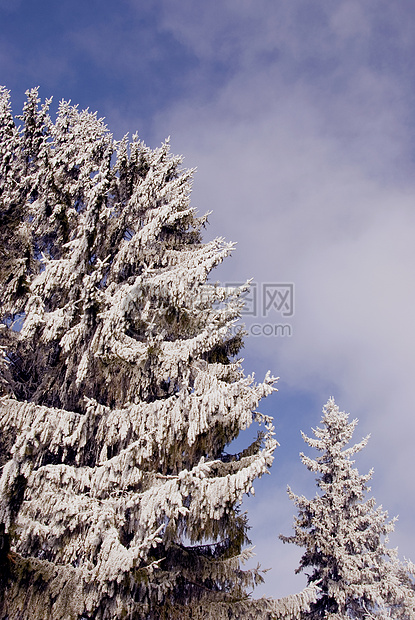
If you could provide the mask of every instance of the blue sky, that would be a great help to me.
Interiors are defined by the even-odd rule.
[[[263,404],[262,411],[274,414],[280,446],[271,476],[258,483],[256,498],[246,501],[253,527],[251,533],[261,564],[273,567],[261,592],[277,596],[301,589],[303,578],[293,575],[299,553],[276,540],[279,533],[289,533],[294,509],[284,494],[288,482],[296,491],[314,494],[314,481],[299,463],[298,452],[304,448],[299,431],[318,424],[322,406],[332,394],[341,407],[360,419],[355,440],[371,432],[371,440],[358,462],[362,473],[374,466],[373,492],[379,503],[400,517],[393,540],[402,554],[415,560],[414,521],[415,478],[411,472],[415,423],[413,390],[415,371],[415,209],[414,151],[415,107],[415,9],[411,1],[307,0],[165,0],[151,1],[63,0],[57,1],[0,0],[0,82],[11,90],[14,111],[19,114],[26,89],[39,85],[42,99],[53,95],[55,105],[63,98],[98,111],[116,137],[136,132],[153,148],[170,134],[173,152],[184,154],[186,166],[199,168],[194,183],[193,202],[201,212],[213,210],[206,239],[219,235],[239,243],[233,255],[217,272],[218,279],[232,283],[252,278],[260,289],[262,283],[295,283],[295,313],[289,320],[274,312],[256,322],[261,324],[290,323],[292,337],[248,336],[244,352],[246,369],[261,377],[268,368],[281,377],[279,393]]]

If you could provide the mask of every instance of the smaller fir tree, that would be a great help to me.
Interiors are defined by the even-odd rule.
[[[320,491],[312,500],[294,494],[288,487],[289,496],[300,510],[294,524],[295,536],[279,536],[284,542],[293,543],[305,548],[297,573],[311,566],[312,572],[308,576],[308,585],[319,585],[320,593],[310,612],[303,615],[308,618],[354,619],[369,618],[415,618],[415,595],[413,583],[413,566],[409,563],[404,565],[399,561],[396,550],[387,548],[388,533],[394,530],[395,519],[391,520],[381,506],[376,507],[375,498],[365,499],[365,495],[371,488],[366,485],[372,476],[372,470],[366,475],[360,475],[351,457],[367,445],[368,437],[352,447],[348,447],[358,420],[348,421],[348,414],[340,412],[333,398],[323,407],[322,428],[313,429],[315,440],[302,433],[304,441],[321,453],[315,460],[301,453],[301,459],[309,470],[318,474],[316,481]]]

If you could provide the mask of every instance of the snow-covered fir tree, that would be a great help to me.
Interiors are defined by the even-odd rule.
[[[42,104],[35,89],[28,92],[19,127],[13,119],[8,90],[0,90],[0,208],[1,262],[0,285],[1,323],[0,334],[0,518],[1,618],[44,620],[171,618],[294,618],[314,597],[313,587],[284,601],[254,600],[247,594],[262,577],[258,570],[243,570],[243,563],[249,556],[246,516],[238,508],[243,497],[271,465],[276,444],[271,419],[256,411],[259,400],[273,391],[275,380],[269,374],[259,383],[244,374],[237,355],[242,345],[242,329],[235,326],[241,312],[241,288],[226,289],[209,281],[210,271],[231,253],[232,245],[219,238],[203,244],[201,234],[207,216],[198,217],[190,203],[192,171],[181,168],[181,158],[170,155],[168,141],[153,151],[136,137],[115,142],[100,118],[63,100],[54,122],[49,115],[50,100]],[[240,454],[229,455],[226,448],[239,432],[255,422],[263,426],[258,438]]]
[[[408,620],[415,618],[414,566],[408,562],[404,564],[399,561],[396,550],[387,548],[388,535],[394,528],[395,519],[391,520],[381,506],[377,507],[374,498],[365,499],[366,494],[371,488],[366,485],[372,476],[372,471],[365,475],[360,475],[351,457],[367,445],[368,437],[353,446],[348,446],[358,420],[348,421],[348,414],[341,411],[331,398],[323,409],[322,426],[312,430],[316,438],[310,438],[302,432],[303,439],[309,446],[318,450],[321,454],[313,459],[301,453],[302,461],[310,471],[318,474],[317,483],[319,491],[312,500],[296,495],[289,489],[289,495],[299,509],[294,525],[295,534],[291,536],[279,536],[284,542],[293,543],[305,548],[297,573],[309,567],[308,584],[316,584],[320,589],[317,601],[311,605],[311,612],[302,614],[304,618],[358,619],[383,618],[400,618]]]

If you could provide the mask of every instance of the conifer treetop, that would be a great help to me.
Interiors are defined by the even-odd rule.
[[[62,100],[55,121],[50,116],[51,99],[41,103],[37,88],[29,91],[18,126],[12,116],[9,91],[0,89],[0,310],[2,325],[0,332],[0,561],[4,590],[1,613],[16,620],[30,607],[32,619],[76,620],[92,617],[96,620],[180,618],[216,607],[227,619],[232,610],[263,609],[263,617],[301,602],[306,605],[313,588],[280,606],[278,602],[253,603],[247,592],[262,579],[259,569],[246,570],[241,566],[250,554],[247,517],[240,510],[240,502],[272,464],[276,445],[272,419],[256,410],[261,399],[275,391],[275,379],[269,372],[262,382],[244,374],[239,354],[244,329],[238,323],[243,305],[241,295],[247,286],[227,288],[211,279],[211,271],[232,252],[233,245],[220,238],[204,243],[201,235],[207,216],[199,216],[189,202],[193,171],[182,168],[182,159],[171,154],[168,141],[152,150],[135,136],[115,141],[100,117]],[[242,430],[256,423],[261,427],[257,438],[239,454],[229,454],[226,449]]]
[[[396,519],[389,520],[387,514],[381,506],[377,507],[375,498],[365,498],[370,488],[367,484],[374,471],[360,475],[351,457],[363,449],[368,441],[368,437],[348,448],[358,421],[348,422],[348,414],[340,411],[332,397],[324,407],[321,426],[313,429],[314,439],[302,434],[305,442],[320,453],[315,459],[301,453],[302,461],[310,471],[318,474],[316,482],[318,491],[313,499],[297,495],[289,488],[289,495],[299,510],[294,523],[294,536],[279,536],[284,541],[306,548],[296,572],[312,569],[307,575],[309,585],[314,584],[320,588],[320,593],[316,602],[312,604],[310,618],[415,618],[415,593],[411,566],[400,562],[396,550],[387,548],[388,534],[393,531]]]

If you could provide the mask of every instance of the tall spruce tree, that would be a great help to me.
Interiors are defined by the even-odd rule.
[[[387,536],[394,528],[395,519],[389,520],[381,506],[377,507],[374,498],[364,499],[370,488],[366,485],[372,476],[372,471],[365,475],[360,475],[351,457],[364,448],[368,440],[368,436],[358,444],[348,447],[358,420],[348,422],[348,414],[340,411],[332,398],[323,408],[322,427],[313,430],[315,439],[302,434],[304,441],[321,453],[315,460],[301,453],[301,460],[311,472],[316,472],[319,491],[312,500],[294,494],[289,487],[289,495],[299,509],[294,526],[295,536],[279,536],[284,542],[293,543],[305,548],[297,573],[308,568],[313,569],[308,576],[308,584],[316,584],[320,589],[317,601],[311,605],[311,612],[302,614],[304,618],[358,619],[383,618],[400,618],[408,620],[415,618],[414,566],[408,562],[404,564],[399,561],[396,550],[387,548]]]
[[[313,588],[284,601],[252,600],[246,592],[262,578],[258,570],[243,570],[242,562],[249,557],[246,516],[238,508],[243,497],[271,464],[276,443],[271,419],[256,411],[259,400],[273,391],[275,379],[268,374],[260,384],[245,375],[236,356],[242,345],[242,328],[234,326],[240,315],[242,287],[227,289],[207,280],[210,273],[233,249],[221,238],[202,244],[201,232],[207,217],[198,217],[189,201],[192,171],[181,169],[181,158],[170,155],[168,142],[152,151],[136,137],[115,142],[100,118],[63,100],[54,123],[49,114],[50,100],[41,105],[36,88],[28,92],[19,127],[14,123],[7,89],[0,90],[0,232],[1,236],[0,423],[0,510],[1,618],[42,620],[142,618],[250,618],[293,617],[313,599]],[[235,437],[255,421],[264,427],[256,440],[241,453],[230,456],[225,449]]]

